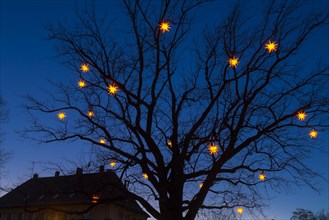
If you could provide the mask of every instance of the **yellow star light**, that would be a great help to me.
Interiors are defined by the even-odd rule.
[[[92,118],[94,116],[94,112],[92,111],[88,111],[88,117]]]
[[[160,28],[160,29],[163,33],[168,32],[169,32],[171,27],[170,26],[169,22],[165,21],[163,21],[159,24]]]
[[[148,175],[145,173],[143,173],[143,177],[144,179],[148,179]]]
[[[100,139],[99,142],[101,144],[106,144],[106,140],[104,139]]]
[[[216,145],[213,143],[209,145],[211,146],[208,147],[208,149],[211,155],[217,154],[218,152],[218,145]]]
[[[80,88],[82,88],[86,87],[86,82],[82,80],[81,80],[77,83]]]
[[[200,190],[203,186],[203,183],[200,183],[199,186]]]
[[[310,138],[316,139],[315,138],[317,137],[318,133],[317,131],[313,129],[313,130],[309,132],[309,134]]]
[[[274,40],[274,42],[269,41],[265,46],[265,49],[270,53],[277,50],[277,45],[279,44],[276,44]]]
[[[113,84],[109,85],[108,89],[108,93],[112,95],[115,95],[118,90],[118,86],[114,85],[116,84]]]
[[[233,68],[237,68],[236,67],[239,63],[239,58],[233,57],[228,60],[229,65]]]
[[[266,180],[266,177],[264,173],[262,173],[258,175],[259,180],[264,181]]]
[[[90,68],[88,64],[87,63],[83,63],[82,65],[81,63],[80,70],[85,73],[91,70],[90,69]]]
[[[60,120],[64,120],[66,116],[67,115],[63,112],[59,112],[57,115],[58,119]]]
[[[116,166],[116,162],[115,161],[111,161],[110,164],[111,167],[115,167]]]
[[[307,114],[303,111],[301,111],[297,113],[297,116],[298,120],[302,121],[305,120],[306,116],[307,118]]]
[[[236,211],[237,211],[237,213],[241,215],[242,213],[243,215],[244,209],[242,207],[238,207]]]

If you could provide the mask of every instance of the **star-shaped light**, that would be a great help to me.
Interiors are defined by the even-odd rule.
[[[81,80],[77,83],[80,88],[82,88],[86,87],[86,82],[82,80]]]
[[[306,116],[307,118],[307,114],[303,111],[301,111],[297,113],[297,116],[298,120],[302,121],[305,120]]]
[[[200,190],[203,186],[203,183],[200,183],[199,186]]]
[[[216,145],[213,143],[209,145],[208,149],[211,155],[217,154],[218,152],[218,145]]]
[[[110,164],[111,167],[115,167],[116,166],[116,162],[115,161],[111,161]]]
[[[313,130],[309,132],[309,134],[310,138],[316,139],[315,138],[317,137],[318,133],[317,131],[313,129]]]
[[[259,180],[264,181],[266,180],[266,177],[264,173],[260,173],[258,176]]]
[[[67,115],[63,112],[59,112],[57,115],[58,119],[60,120],[64,120],[66,116]]]
[[[112,84],[108,86],[108,93],[112,95],[115,95],[118,90],[118,86],[114,85],[116,84]]]
[[[90,69],[90,68],[88,64],[87,63],[83,63],[82,65],[81,63],[80,70],[85,73],[91,70]]]
[[[169,32],[171,27],[169,22],[167,21],[162,21],[159,25],[160,29],[163,33],[168,32]]]
[[[106,140],[104,139],[100,139],[99,142],[101,144],[106,144]]]
[[[88,117],[92,118],[93,116],[94,118],[94,112],[90,110],[89,112],[88,110]]]
[[[238,207],[236,211],[237,211],[237,213],[241,215],[242,213],[243,215],[244,209],[242,207]]]
[[[233,68],[237,68],[236,67],[239,63],[239,58],[233,57],[228,60],[229,65]]]
[[[276,41],[271,42],[270,40],[265,46],[265,49],[270,53],[277,50],[277,45],[279,45],[274,42]]]
[[[145,173],[143,173],[143,177],[144,179],[148,179],[148,175]]]

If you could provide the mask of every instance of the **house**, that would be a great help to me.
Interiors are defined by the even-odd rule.
[[[77,168],[76,175],[60,176],[58,170],[53,177],[45,177],[41,178],[36,174],[29,180],[20,185],[7,194],[0,198],[0,220],[88,220],[145,220],[149,217],[141,208],[135,200],[128,199],[128,191],[114,172],[110,170],[104,172],[104,167],[100,167],[100,172],[84,174],[81,168]]]

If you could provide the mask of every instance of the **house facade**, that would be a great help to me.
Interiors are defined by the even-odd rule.
[[[25,182],[0,198],[0,220],[146,220],[149,216],[140,207],[136,201],[129,199],[129,193],[116,174],[112,171],[105,171],[102,166],[99,173],[83,174],[82,169],[78,168],[75,175],[60,176],[58,171],[54,177],[45,177],[41,178],[36,175],[31,179]]]

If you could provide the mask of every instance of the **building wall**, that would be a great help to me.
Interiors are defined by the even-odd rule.
[[[50,209],[44,209],[40,211],[36,211],[39,207],[32,208],[25,210],[22,208],[16,208],[0,209],[0,220],[146,220],[147,218],[138,213],[129,210],[119,206],[110,204],[102,204],[96,206],[87,212],[83,214],[69,214],[75,212],[81,212],[86,210],[89,206],[55,206]],[[62,210],[64,211],[57,211]]]

